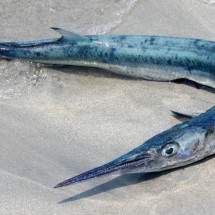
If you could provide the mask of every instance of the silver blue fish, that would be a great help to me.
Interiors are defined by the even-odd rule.
[[[81,36],[61,29],[53,28],[62,34],[61,39],[53,39],[29,42],[16,42],[0,43],[0,56],[11,58],[17,58],[23,60],[52,64],[87,66],[102,68],[116,73],[144,79],[159,81],[169,81],[179,79],[187,79],[215,89],[215,42],[196,39],[165,37],[152,36],[100,35]],[[178,113],[175,113],[191,119],[176,126],[153,137],[138,147],[126,154],[108,163],[62,182],[55,186],[55,188],[73,184],[116,172],[125,173],[148,172],[156,172],[183,166],[193,163],[215,153],[215,106],[199,116],[195,116]]]
[[[93,35],[83,36],[58,28],[52,28],[60,33],[62,37],[58,39],[52,39],[28,42],[14,42],[0,43],[0,56],[24,60],[51,64],[70,65],[93,67],[97,67],[111,71],[115,73],[145,79],[159,81],[170,81],[178,79],[188,79],[210,87],[215,87],[215,42],[196,39],[166,37],[152,36],[112,35]]]
[[[202,159],[215,153],[215,106],[205,113],[198,116],[189,121],[184,122],[169,129],[153,137],[138,147],[126,154],[106,164],[64,181],[55,186],[55,188],[69,185],[81,182],[115,172],[128,173],[136,173],[141,172],[145,173],[150,172],[157,172],[187,165],[193,163]]]

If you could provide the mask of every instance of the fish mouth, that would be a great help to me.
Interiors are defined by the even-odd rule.
[[[0,56],[1,58],[5,58],[8,57],[8,54],[12,47],[12,44],[10,43],[0,43]]]
[[[11,48],[17,48],[18,46],[18,44],[11,42],[2,42],[4,43],[0,43],[0,50],[3,50]]]
[[[7,48],[8,50],[8,45],[1,43],[0,44],[0,53],[6,50]]]
[[[146,164],[151,158],[150,154],[148,152],[135,155],[127,156],[130,154],[129,153],[104,165],[98,167],[88,171],[64,181],[56,185],[54,188],[57,188],[74,184],[86,181],[95,178],[99,177],[116,172],[122,171],[125,172],[129,173],[129,169],[130,171],[138,166]]]

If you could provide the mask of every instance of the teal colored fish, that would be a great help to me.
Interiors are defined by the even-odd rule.
[[[14,42],[0,43],[0,56],[10,58],[15,58],[28,61],[52,64],[85,66],[102,68],[116,73],[149,80],[162,81],[170,81],[180,79],[187,79],[215,89],[215,42],[196,39],[166,37],[150,36],[115,35],[95,35],[81,36],[62,29],[53,28],[62,34],[62,38],[28,42]],[[190,120],[175,126],[153,137],[132,151],[106,164],[69,179],[55,186],[56,188],[69,185],[116,172],[125,173],[148,172],[156,172],[187,165],[202,159],[215,153],[215,106],[200,116],[187,115],[179,113],[176,114],[189,118]]]
[[[96,67],[108,70],[115,73],[145,79],[159,81],[169,81],[179,79],[188,79],[210,87],[215,87],[215,42],[196,39],[178,38],[169,37],[147,36],[117,35],[95,35],[81,36],[65,30],[57,28],[52,28],[62,34],[62,38],[28,42],[16,42],[0,43],[0,56],[11,58],[17,58],[23,60],[52,64],[69,65]]]

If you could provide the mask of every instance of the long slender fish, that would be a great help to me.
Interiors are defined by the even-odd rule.
[[[149,36],[135,36],[123,35],[119,36],[107,35],[93,35],[81,36],[65,30],[57,28],[52,28],[62,34],[62,38],[37,41],[25,42],[8,42],[0,43],[0,56],[10,58],[16,58],[36,62],[52,64],[71,65],[96,67],[108,70],[116,73],[149,80],[162,81],[169,81],[179,79],[187,79],[215,89],[215,42],[196,39],[167,37]],[[215,106],[203,114],[192,118],[191,114],[186,116],[192,120],[184,122],[169,129],[153,137],[138,147],[126,154],[108,163],[62,182],[55,186],[55,188],[73,184],[116,172],[126,173],[145,172],[155,172],[187,165],[202,159],[215,153]]]
[[[17,58],[23,60],[52,64],[71,65],[94,67],[105,69],[116,73],[139,78],[158,81],[169,81],[179,79],[188,79],[210,87],[215,87],[215,42],[196,39],[178,38],[169,37],[120,35],[116,36],[110,35],[95,35],[81,36],[63,29],[53,28],[63,36],[58,39],[51,39],[39,41],[23,42],[16,42],[0,43],[0,56],[11,58]]]
[[[107,174],[113,173],[118,171],[122,173],[152,172],[156,172],[179,167],[187,165],[202,159],[215,153],[215,106],[206,112],[191,120],[175,126],[153,137],[138,147],[126,154],[106,164],[64,181],[55,186],[55,188],[69,185],[84,181]]]

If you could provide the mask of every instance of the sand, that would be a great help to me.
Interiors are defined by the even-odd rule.
[[[54,185],[68,178],[105,163],[119,156],[140,145],[149,138],[180,122],[171,116],[170,110],[186,112],[203,112],[214,105],[215,95],[207,91],[183,84],[150,82],[141,80],[134,80],[114,75],[99,69],[79,68],[46,68],[36,64],[23,63],[16,61],[0,60],[0,199],[0,214],[79,214],[115,214],[151,214],[214,214],[215,206],[214,202],[215,190],[215,158],[179,170],[153,174],[114,175],[59,189],[53,189]],[[84,34],[138,34],[191,37],[214,40],[215,36],[214,22],[215,18],[215,6],[212,1],[183,0],[115,1],[70,1],[66,0],[60,1],[55,0],[46,2],[39,0],[34,3],[26,0],[17,1],[0,1],[0,41],[7,41],[30,40],[54,37],[59,35],[48,28],[52,26],[60,27]]]

